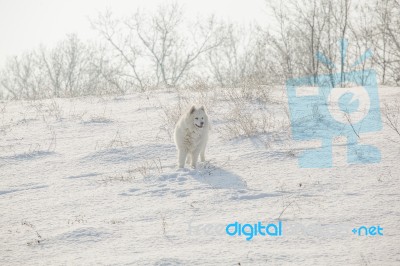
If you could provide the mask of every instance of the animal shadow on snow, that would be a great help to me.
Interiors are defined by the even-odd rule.
[[[195,171],[196,171],[196,174],[192,176],[198,181],[206,184],[214,188],[229,189],[247,189],[247,183],[238,175],[220,167],[209,162],[200,163]]]
[[[161,196],[168,194],[173,194],[179,197],[187,197],[194,191],[203,189],[207,187],[215,189],[231,189],[241,191],[247,191],[247,183],[238,175],[212,164],[208,162],[203,163],[199,163],[197,168],[195,169],[182,168],[175,171],[167,172],[160,175],[151,176],[144,179],[145,187],[134,187],[125,192],[119,194],[122,196],[138,196],[142,195]]]

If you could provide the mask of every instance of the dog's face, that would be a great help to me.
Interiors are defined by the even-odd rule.
[[[195,127],[200,128],[201,128],[205,127],[208,121],[207,113],[206,113],[204,108],[202,105],[201,107],[197,109],[193,106],[192,107],[190,110],[190,117],[191,121],[193,121]]]

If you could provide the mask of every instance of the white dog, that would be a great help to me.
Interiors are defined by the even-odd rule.
[[[205,158],[205,150],[208,138],[209,124],[208,116],[203,106],[197,109],[193,105],[189,111],[181,116],[175,127],[174,136],[175,143],[177,147],[178,153],[178,164],[179,168],[184,168],[186,157],[189,164],[195,169],[197,162],[199,154],[202,162],[204,162]]]

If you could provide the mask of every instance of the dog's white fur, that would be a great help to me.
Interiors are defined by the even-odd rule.
[[[192,106],[189,111],[182,115],[177,123],[175,127],[174,134],[174,138],[175,142],[178,152],[178,164],[179,168],[184,168],[186,157],[187,159],[187,163],[190,163],[193,168],[195,168],[197,164],[198,156],[200,155],[201,162],[204,162],[205,158],[205,150],[208,139],[209,125],[209,119],[204,107],[202,106],[196,109],[196,107]]]

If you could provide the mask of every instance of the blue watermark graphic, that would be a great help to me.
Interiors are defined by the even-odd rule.
[[[334,138],[342,136],[347,137],[347,162],[353,164],[381,162],[381,151],[372,145],[364,145],[357,143],[362,133],[376,132],[382,130],[382,124],[379,105],[379,98],[375,71],[369,68],[357,71],[341,72],[322,75],[301,77],[287,80],[286,84],[292,133],[293,140],[302,141],[313,141],[318,140],[322,143],[320,147],[304,151],[299,157],[299,167],[304,168],[329,168],[333,166],[332,153],[332,142]],[[332,70],[336,68],[335,64],[323,54],[317,53],[317,59]],[[341,64],[344,65],[347,48],[347,41],[342,39],[339,43],[340,47]],[[372,52],[368,50],[351,65],[352,69],[372,56]]]
[[[369,227],[365,226],[361,226],[352,230],[353,234],[360,236],[383,236],[383,228],[379,225],[377,226],[371,226]]]
[[[243,235],[245,236],[247,241],[251,240],[253,237],[258,235],[261,236],[282,236],[282,223],[283,222],[279,221],[275,224],[276,223],[270,223],[266,225],[264,225],[259,220],[256,224],[251,224],[247,223],[242,225],[243,224],[236,222],[227,225],[225,229],[226,233],[230,236],[234,236],[236,235],[240,236]]]

